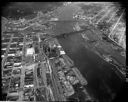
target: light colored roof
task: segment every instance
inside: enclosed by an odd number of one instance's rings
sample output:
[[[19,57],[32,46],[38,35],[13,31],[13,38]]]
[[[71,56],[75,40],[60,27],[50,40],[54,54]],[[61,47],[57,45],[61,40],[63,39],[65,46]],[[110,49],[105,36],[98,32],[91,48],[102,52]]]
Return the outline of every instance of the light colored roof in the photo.
[[[23,42],[22,42],[18,45],[23,45]]]
[[[6,50],[8,48],[2,48],[2,50]]]
[[[56,47],[60,48],[63,47],[59,45]]]
[[[4,55],[1,55],[1,57],[4,57]]]
[[[21,65],[21,63],[14,63],[14,66]]]
[[[18,96],[18,93],[16,92],[12,92],[14,93],[10,93],[7,95],[12,96]]]
[[[26,55],[30,55],[34,54],[34,48],[28,48],[26,54]]]
[[[8,56],[15,56],[15,54],[8,54]]]
[[[60,55],[65,54],[65,52],[64,51],[60,51]]]
[[[31,70],[32,68],[33,70],[36,64],[31,64],[33,65],[26,66],[26,69]]]
[[[32,84],[30,85],[26,85],[23,87],[33,87],[35,85]]]

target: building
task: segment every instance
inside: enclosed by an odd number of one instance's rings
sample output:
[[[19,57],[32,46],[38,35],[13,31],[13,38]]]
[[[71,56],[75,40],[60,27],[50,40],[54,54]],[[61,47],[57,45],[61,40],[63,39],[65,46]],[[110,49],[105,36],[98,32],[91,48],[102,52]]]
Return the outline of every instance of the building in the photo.
[[[2,36],[2,47],[1,49],[2,53],[1,58],[2,56],[2,92],[7,94],[6,99],[3,100],[6,101],[46,101],[44,102],[53,101],[64,101],[68,100],[68,98],[74,94],[75,94],[74,86],[72,85],[80,84],[81,80],[83,81],[84,80],[73,72],[72,68],[74,65],[73,61],[68,57],[62,47],[57,40],[57,39],[51,37],[47,34],[38,33],[31,31],[31,30],[26,33],[22,32],[21,31],[17,29],[17,32],[13,32],[14,29],[12,25],[8,27],[13,30],[9,32],[9,33],[3,31]],[[22,23],[25,21],[19,20],[19,25],[20,23],[22,27]],[[13,25],[18,22],[12,22]],[[39,13],[39,17],[43,15]]]

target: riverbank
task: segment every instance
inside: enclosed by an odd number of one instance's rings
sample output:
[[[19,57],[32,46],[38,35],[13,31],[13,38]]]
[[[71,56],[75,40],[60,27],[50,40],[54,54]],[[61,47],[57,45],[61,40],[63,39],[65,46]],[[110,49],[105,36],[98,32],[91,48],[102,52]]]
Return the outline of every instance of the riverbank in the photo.
[[[112,69],[114,66],[113,66],[106,62],[97,55],[88,49],[84,47],[82,40],[82,37],[79,35],[72,35],[65,38],[60,38],[58,39],[60,44],[61,44],[67,55],[73,60],[75,64],[78,68],[82,74],[87,80],[88,82],[87,89],[90,93],[90,94],[96,98],[98,98],[101,102],[105,102],[102,100],[105,100],[112,99],[112,95],[116,95],[116,94],[120,89],[120,88],[123,84],[123,82],[115,73]]]

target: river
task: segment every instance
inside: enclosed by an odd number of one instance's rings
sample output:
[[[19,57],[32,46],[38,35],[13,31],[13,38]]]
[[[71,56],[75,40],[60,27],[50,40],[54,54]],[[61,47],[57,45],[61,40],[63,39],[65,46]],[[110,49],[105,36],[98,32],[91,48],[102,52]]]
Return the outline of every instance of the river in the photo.
[[[86,86],[88,93],[97,99],[101,102],[109,102],[120,90],[123,84],[123,80],[120,79],[115,73],[115,72],[111,69],[115,67],[106,62],[102,59],[96,54],[89,49],[87,48],[85,48],[85,44],[83,39],[81,35],[79,34],[72,34],[64,38],[62,37],[58,38],[59,43],[60,43],[68,56],[74,61],[75,65],[80,71],[85,78],[87,79],[88,83],[88,85]],[[61,6],[57,11],[57,16],[61,22],[56,23],[56,24],[53,29],[54,34],[58,34],[67,33],[74,31],[73,27],[74,27],[75,22],[73,22],[69,21],[73,19],[73,13],[77,11],[77,10],[80,8],[73,5],[61,8]],[[77,7],[78,9],[76,9]],[[9,16],[9,13],[8,14]]]
[[[100,57],[89,49],[84,47],[86,43],[85,43],[81,35],[79,34],[72,34],[66,37],[59,37],[58,40],[59,42],[62,46],[66,53],[74,62],[76,66],[87,80],[88,81],[88,85],[86,87],[88,91],[93,97],[97,99],[101,102],[110,102],[112,98],[113,99],[114,99],[116,95],[120,90],[122,88],[123,82],[115,73],[112,69],[112,68],[116,67],[106,62]],[[74,30],[73,29],[75,23],[73,22],[67,22],[69,16],[69,20],[73,20],[71,18],[71,14],[72,16],[73,12],[68,12],[74,10],[70,10],[76,8],[76,6],[72,6],[70,7],[65,7],[65,10],[64,7],[59,18],[61,18],[61,20],[65,20],[65,22],[62,22],[56,23],[56,28],[55,26],[53,31],[56,34],[68,33]]]
[[[102,102],[108,102],[108,99],[112,97],[112,95],[116,95],[116,94],[120,89],[123,83],[123,82],[115,73],[112,69],[113,66],[106,62],[93,52],[86,48],[84,46],[83,38],[78,34],[73,34],[75,35],[71,35],[65,38],[62,38],[62,37],[58,39],[60,44],[61,44],[66,53],[74,62],[76,66],[80,71],[85,78],[86,78],[88,82],[87,89],[90,93],[93,96],[98,99]]]

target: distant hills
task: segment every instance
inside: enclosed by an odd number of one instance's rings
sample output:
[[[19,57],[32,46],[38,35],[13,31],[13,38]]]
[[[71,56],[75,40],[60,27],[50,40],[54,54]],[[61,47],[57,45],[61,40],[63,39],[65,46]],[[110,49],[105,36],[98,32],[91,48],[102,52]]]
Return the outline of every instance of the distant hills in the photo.
[[[38,11],[42,11],[44,13],[54,9],[58,7],[59,6],[63,5],[63,2],[35,2],[37,3],[33,2],[18,2],[14,3],[16,2],[12,3],[13,2],[9,3],[3,6],[2,9],[2,16],[9,18],[11,18],[18,19],[26,16],[27,18],[30,14],[32,18],[33,15],[34,17],[34,14]]]

